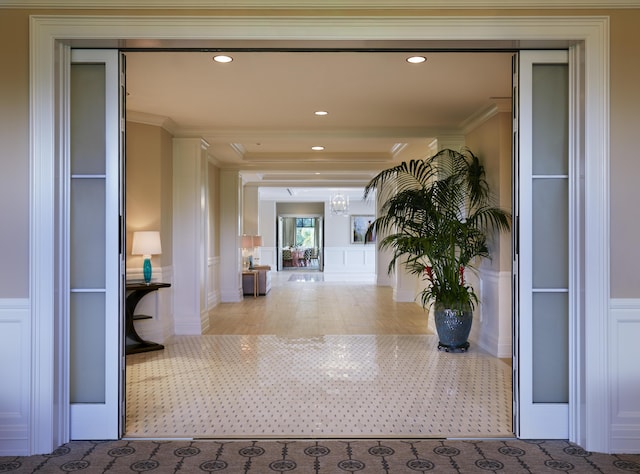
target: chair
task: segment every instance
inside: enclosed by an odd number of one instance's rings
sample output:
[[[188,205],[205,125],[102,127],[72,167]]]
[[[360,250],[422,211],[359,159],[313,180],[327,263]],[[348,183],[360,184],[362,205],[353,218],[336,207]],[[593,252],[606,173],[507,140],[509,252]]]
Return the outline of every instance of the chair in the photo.
[[[293,260],[292,251],[289,249],[283,249],[282,253],[282,257],[283,267],[292,267],[293,265]]]
[[[309,258],[309,265],[319,265],[319,253],[317,248],[311,248],[313,249],[309,249],[310,253]]]
[[[310,264],[311,253],[311,249],[309,248],[308,248],[304,250],[303,261],[303,265],[305,266],[309,266]]]

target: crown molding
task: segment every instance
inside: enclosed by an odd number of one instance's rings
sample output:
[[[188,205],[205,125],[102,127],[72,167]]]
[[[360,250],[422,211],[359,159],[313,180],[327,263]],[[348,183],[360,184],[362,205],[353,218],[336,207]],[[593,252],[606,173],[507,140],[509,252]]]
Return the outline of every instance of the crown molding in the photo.
[[[177,8],[175,0],[0,0],[0,8],[22,8],[71,9],[119,9],[123,10],[140,9],[178,9],[182,10],[199,9],[232,10],[249,9],[270,10],[373,10],[436,9],[601,9],[615,9],[640,8],[640,0],[611,0],[604,2],[600,0],[182,0]]]
[[[126,111],[126,118],[127,122],[130,122],[160,127],[164,129],[173,136],[176,136],[179,132],[177,125],[169,117],[161,116],[144,112],[134,111]]]
[[[464,134],[468,134],[491,118],[499,113],[510,113],[512,109],[512,102],[511,98],[506,98],[504,99],[498,99],[491,105],[477,112],[468,118],[461,124],[460,128]]]

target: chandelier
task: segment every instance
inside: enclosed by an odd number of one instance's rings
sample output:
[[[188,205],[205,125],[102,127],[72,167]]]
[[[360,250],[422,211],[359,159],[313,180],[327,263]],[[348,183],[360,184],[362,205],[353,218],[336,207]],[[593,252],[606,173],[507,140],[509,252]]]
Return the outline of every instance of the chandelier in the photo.
[[[331,195],[330,204],[331,213],[335,215],[347,215],[349,208],[349,198],[340,192],[339,191]]]

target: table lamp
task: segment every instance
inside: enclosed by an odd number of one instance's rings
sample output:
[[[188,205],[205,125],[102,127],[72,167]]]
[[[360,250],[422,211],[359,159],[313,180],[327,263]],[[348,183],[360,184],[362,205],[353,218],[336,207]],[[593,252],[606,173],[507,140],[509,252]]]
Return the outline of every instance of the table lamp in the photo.
[[[146,284],[150,283],[152,274],[151,255],[158,255],[162,253],[161,247],[160,234],[158,231],[137,231],[133,233],[132,255],[143,255],[144,258],[143,269],[144,280]]]
[[[255,249],[262,246],[263,244],[262,240],[262,236],[258,235],[253,235],[255,236],[252,236],[253,253],[255,253]],[[259,259],[257,258],[259,257],[254,257],[252,254],[252,258],[250,262],[252,268]]]

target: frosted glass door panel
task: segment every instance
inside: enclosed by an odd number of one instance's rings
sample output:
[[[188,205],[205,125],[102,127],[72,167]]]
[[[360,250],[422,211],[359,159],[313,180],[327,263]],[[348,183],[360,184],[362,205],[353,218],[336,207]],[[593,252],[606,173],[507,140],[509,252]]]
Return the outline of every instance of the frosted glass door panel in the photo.
[[[120,302],[121,274],[119,197],[121,188],[119,151],[120,144],[119,82],[118,52],[114,50],[71,50],[69,93],[70,149],[68,176],[70,185],[66,190],[65,203],[69,218],[66,232],[68,276],[70,287],[67,301],[69,317],[70,411],[70,439],[116,439],[119,434],[120,405],[118,380],[120,375],[122,306]]]
[[[568,284],[568,183],[566,179],[533,179],[533,186],[533,288],[567,288]]]
[[[533,148],[533,175],[567,175],[568,171],[568,66],[564,64],[536,64],[533,69],[532,85],[534,98],[533,105],[533,121],[534,139],[532,144]]]
[[[72,180],[71,187],[71,270],[70,275],[72,288],[83,288],[104,289],[105,283],[105,179],[83,179],[77,178]]]
[[[105,403],[105,381],[104,370],[95,370],[105,365],[105,337],[104,333],[105,321],[105,293],[71,293],[71,321],[70,342],[72,357],[70,366],[71,370],[71,382],[70,399],[71,403]]]
[[[533,403],[568,403],[568,351],[566,350],[568,338],[568,293],[535,293],[533,299]]]
[[[71,70],[72,93],[71,98],[71,107],[72,113],[70,119],[73,132],[70,137],[71,145],[71,174],[97,174],[104,175],[105,169],[105,66],[101,64],[74,64]]]
[[[570,303],[572,295],[570,274],[573,246],[570,241],[572,208],[571,196],[572,184],[569,171],[569,80],[568,51],[520,51],[517,75],[519,80],[518,135],[518,159],[515,178],[517,192],[514,205],[519,225],[517,248],[514,261],[516,283],[515,292],[516,339],[515,344],[516,378],[515,389],[517,422],[516,434],[523,438],[566,439],[569,434],[569,342]]]

